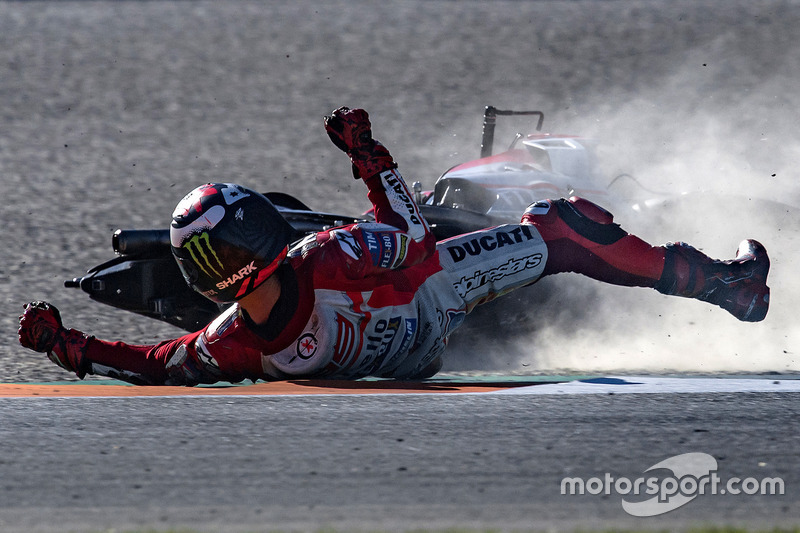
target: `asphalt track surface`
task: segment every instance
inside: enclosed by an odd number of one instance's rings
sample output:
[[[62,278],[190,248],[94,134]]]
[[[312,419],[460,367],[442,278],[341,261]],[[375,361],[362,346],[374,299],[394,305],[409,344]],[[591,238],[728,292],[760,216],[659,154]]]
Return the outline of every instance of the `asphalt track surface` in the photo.
[[[179,197],[202,181],[223,180],[294,194],[316,208],[356,213],[368,207],[361,185],[350,179],[347,162],[322,133],[321,116],[342,104],[369,109],[378,137],[393,151],[406,177],[429,187],[444,169],[477,155],[482,106],[543,109],[554,129],[599,137],[610,150],[610,172],[638,170],[649,188],[678,188],[697,179],[721,180],[735,192],[776,197],[798,206],[796,111],[800,106],[799,4],[792,1],[611,1],[461,2],[433,1],[371,2],[2,2],[0,8],[0,180],[4,188],[0,264],[0,381],[9,386],[69,379],[59,368],[15,345],[16,317],[25,301],[44,298],[58,304],[68,325],[108,338],[144,343],[176,335],[174,328],[98,306],[61,283],[110,257],[110,234],[116,227],[162,228]],[[647,394],[620,394],[634,386],[611,382],[616,389],[588,394],[531,386],[525,394],[407,389],[406,394],[306,394],[265,395],[149,397],[0,397],[0,531],[52,531],[187,527],[212,531],[311,530],[328,525],[340,530],[462,526],[506,529],[680,528],[700,523],[766,526],[798,524],[798,393],[735,387],[721,391],[671,389],[655,383]],[[501,373],[497,380],[542,379],[552,373],[605,375],[609,372],[771,373],[758,381],[779,387],[799,371],[793,252],[797,226],[780,217],[758,226],[765,212],[742,202],[649,226],[618,210],[616,219],[657,243],[676,238],[696,243],[718,257],[728,257],[740,238],[753,235],[765,241],[773,259],[773,311],[763,324],[742,326],[709,306],[571,280],[548,281],[524,298],[534,316],[499,306],[478,337],[454,338],[446,366],[460,384],[486,380],[482,372]],[[634,478],[663,459],[687,452],[711,453],[722,477],[779,476],[785,481],[785,496],[703,496],[660,517],[634,518],[622,510],[619,496],[561,496],[562,477],[612,474]],[[507,323],[534,336],[513,342],[485,333]]]
[[[677,530],[710,523],[760,528],[797,525],[797,446],[799,382],[775,380],[673,379],[626,377],[557,384],[526,384],[502,392],[442,393],[392,388],[372,395],[349,389],[346,394],[290,394],[287,386],[276,396],[250,386],[252,396],[173,396],[175,390],[158,397],[103,397],[102,385],[56,385],[55,389],[83,388],[97,397],[9,398],[2,399],[0,518],[3,531],[87,531],[177,527],[209,531],[315,530],[328,527],[339,531],[465,528],[526,531],[613,529]],[[782,478],[784,495],[705,494],[666,514],[642,518],[631,517],[621,508],[622,494],[561,494],[564,477],[636,479],[665,458],[688,452],[710,453],[717,462],[719,478]],[[712,392],[662,394],[659,390],[716,390]],[[312,389],[320,384],[299,384],[294,389]]]

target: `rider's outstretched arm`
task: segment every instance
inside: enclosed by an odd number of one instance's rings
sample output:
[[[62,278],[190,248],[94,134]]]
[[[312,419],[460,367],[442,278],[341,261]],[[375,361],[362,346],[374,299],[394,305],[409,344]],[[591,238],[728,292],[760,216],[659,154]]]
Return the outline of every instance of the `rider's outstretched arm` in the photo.
[[[20,343],[25,347],[38,352],[46,353],[52,362],[65,369],[74,372],[81,380],[87,374],[99,373],[139,384],[163,384],[169,379],[164,362],[169,347],[167,342],[151,346],[129,345],[119,342],[102,341],[75,329],[68,329],[63,326],[60,313],[56,307],[46,302],[37,301],[26,305],[20,319],[18,334]]]
[[[245,352],[234,362],[224,361],[226,369],[220,368],[213,357],[201,351],[208,343],[203,341],[211,333],[206,329],[152,345],[138,345],[101,340],[77,330],[64,328],[58,309],[47,302],[33,302],[26,305],[20,320],[19,341],[24,347],[47,354],[51,361],[82,378],[89,374],[100,375],[122,380],[138,385],[193,385],[223,381],[240,381],[251,376],[260,377],[260,368],[251,369],[252,361]]]

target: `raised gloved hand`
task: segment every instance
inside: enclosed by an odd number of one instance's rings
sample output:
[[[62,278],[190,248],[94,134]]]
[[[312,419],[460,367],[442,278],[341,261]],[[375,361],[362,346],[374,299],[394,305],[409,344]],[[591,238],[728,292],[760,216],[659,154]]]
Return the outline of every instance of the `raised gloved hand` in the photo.
[[[75,372],[81,380],[92,367],[86,356],[87,349],[91,337],[77,330],[64,328],[58,309],[47,302],[36,301],[25,305],[23,314],[19,317],[20,321],[18,332],[20,344],[25,347],[35,351],[47,353],[49,359],[59,366],[69,371]]]
[[[397,166],[388,150],[372,138],[371,125],[368,113],[362,109],[350,109],[346,107],[340,107],[329,116],[324,117],[325,128],[332,142],[349,156],[353,166],[353,174],[356,179],[367,179],[383,171],[393,169]]]
[[[332,112],[330,116],[324,117],[324,124],[327,132],[332,141],[339,149],[348,154],[355,149],[362,149],[371,147],[373,143],[371,128],[371,124],[368,113],[362,109],[350,109],[346,107],[340,107]]]

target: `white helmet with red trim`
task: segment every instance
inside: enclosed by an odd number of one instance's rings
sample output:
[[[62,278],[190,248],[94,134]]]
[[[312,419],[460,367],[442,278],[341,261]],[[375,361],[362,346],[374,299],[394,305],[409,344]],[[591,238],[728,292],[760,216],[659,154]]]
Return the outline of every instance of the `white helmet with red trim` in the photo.
[[[273,274],[286,256],[288,244],[295,238],[295,231],[266,197],[250,189],[231,183],[209,183],[193,190],[180,201],[173,213],[170,229],[171,248],[186,281],[196,291],[217,303],[229,303],[240,299],[251,292]]]

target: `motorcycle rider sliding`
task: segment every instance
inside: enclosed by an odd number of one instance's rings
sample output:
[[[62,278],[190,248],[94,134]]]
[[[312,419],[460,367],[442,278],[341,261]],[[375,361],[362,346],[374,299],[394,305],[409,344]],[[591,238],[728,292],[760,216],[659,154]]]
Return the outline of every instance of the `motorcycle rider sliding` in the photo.
[[[295,241],[295,232],[263,195],[238,185],[217,183],[200,186],[183,198],[174,211],[170,231],[171,249],[188,284],[213,302],[234,304],[202,330],[149,346],[103,341],[63,326],[58,309],[44,302],[28,303],[20,319],[19,340],[23,346],[47,354],[52,361],[80,377],[95,373],[145,385],[193,385],[204,383],[303,378],[354,379],[371,375],[399,379],[422,379],[438,372],[447,340],[474,307],[553,273],[576,272],[615,285],[650,287],[665,294],[699,299],[721,307],[742,321],[763,321],[769,308],[768,257],[763,245],[753,240],[742,241],[736,259],[717,262],[683,242],[654,247],[621,229],[605,209],[578,197],[536,202],[523,213],[520,223],[484,229],[437,243],[387,149],[373,139],[367,112],[342,107],[324,119],[325,127],[333,143],[350,157],[354,177],[366,183],[376,222],[354,224],[323,231]]]

